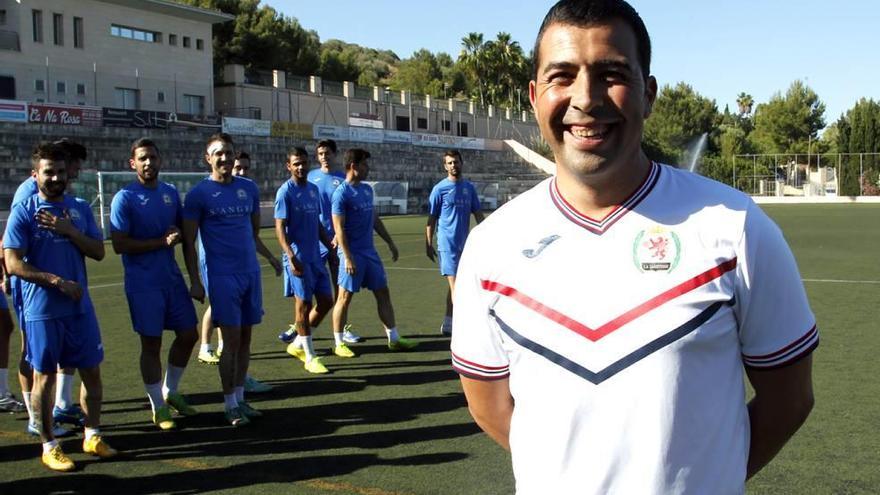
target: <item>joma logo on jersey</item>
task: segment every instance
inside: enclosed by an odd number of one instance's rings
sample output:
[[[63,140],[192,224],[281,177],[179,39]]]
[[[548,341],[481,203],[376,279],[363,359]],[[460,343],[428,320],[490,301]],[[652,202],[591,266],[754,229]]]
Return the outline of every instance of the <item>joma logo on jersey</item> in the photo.
[[[538,256],[545,248],[555,241],[561,237],[555,234],[553,234],[544,238],[539,241],[537,247],[533,249],[523,249],[522,254],[528,258],[534,258]]]
[[[680,261],[681,249],[681,242],[676,233],[662,226],[656,226],[649,229],[643,230],[638,233],[633,243],[633,261],[637,269],[642,272],[664,272],[668,273],[674,270]]]

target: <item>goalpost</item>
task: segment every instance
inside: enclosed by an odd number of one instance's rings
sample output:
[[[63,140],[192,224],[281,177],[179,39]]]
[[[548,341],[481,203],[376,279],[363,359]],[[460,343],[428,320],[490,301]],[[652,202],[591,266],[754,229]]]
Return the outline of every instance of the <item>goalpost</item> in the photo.
[[[109,222],[110,207],[113,196],[126,185],[136,180],[136,174],[132,171],[84,171],[80,173],[79,179],[73,183],[71,193],[90,202],[97,221],[105,238],[109,238],[110,220]],[[209,174],[205,172],[175,172],[161,171],[159,180],[175,185],[182,201],[185,194],[194,186]]]

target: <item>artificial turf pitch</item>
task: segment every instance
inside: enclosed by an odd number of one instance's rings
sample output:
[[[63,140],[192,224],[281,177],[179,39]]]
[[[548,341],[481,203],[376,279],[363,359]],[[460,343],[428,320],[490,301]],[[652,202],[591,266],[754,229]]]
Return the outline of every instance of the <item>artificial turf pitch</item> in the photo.
[[[360,356],[348,361],[328,354],[323,360],[333,373],[319,376],[307,374],[299,361],[287,355],[275,336],[289,322],[292,305],[280,295],[280,281],[267,266],[263,270],[265,318],[254,334],[251,375],[276,387],[271,393],[248,397],[266,416],[239,430],[224,424],[217,369],[192,360],[182,381],[182,391],[202,414],[178,419],[179,431],[159,432],[150,422],[150,412],[138,371],[139,343],[130,326],[119,258],[109,248],[106,260],[89,264],[91,292],[101,323],[106,355],[102,368],[105,386],[103,429],[109,442],[126,454],[116,459],[99,462],[81,453],[80,437],[61,441],[80,469],[73,474],[56,474],[40,466],[38,441],[25,434],[25,414],[0,416],[0,494],[59,493],[270,493],[378,495],[403,494],[504,494],[514,492],[509,456],[482,434],[470,419],[455,373],[450,370],[447,339],[439,335],[446,284],[423,252],[424,217],[392,217],[384,219],[400,250],[400,261],[391,264],[385,245],[377,239],[377,247],[385,262],[400,330],[421,343],[415,352],[397,355],[384,351],[384,338],[370,293],[356,295],[349,317],[368,341],[352,346]],[[876,246],[880,245],[880,205],[802,205],[764,207],[782,228],[795,253],[820,327],[822,343],[814,356],[816,406],[806,425],[767,468],[747,484],[749,493],[876,493],[880,488],[880,404],[878,307],[880,303],[880,270]],[[327,355],[331,344],[328,318],[316,332],[316,348]],[[13,337],[11,363],[18,359],[18,337]],[[267,245],[274,246],[271,230],[262,234]]]

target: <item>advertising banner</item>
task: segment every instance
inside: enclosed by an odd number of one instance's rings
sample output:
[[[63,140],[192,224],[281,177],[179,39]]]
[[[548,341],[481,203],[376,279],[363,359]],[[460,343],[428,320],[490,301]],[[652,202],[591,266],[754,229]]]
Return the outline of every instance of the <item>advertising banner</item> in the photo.
[[[383,141],[384,133],[382,129],[351,127],[353,128],[349,128],[349,140],[354,141],[373,143],[382,143]]]
[[[384,143],[395,143],[412,144],[412,133],[403,131],[385,130],[384,133]]]
[[[141,110],[130,110],[110,108],[103,108],[103,125],[107,127],[159,128],[157,129],[164,129],[168,127],[169,116],[168,112],[149,111]]]
[[[25,123],[28,121],[27,110],[27,103],[22,101],[4,100],[0,98],[0,121],[11,122]]]
[[[102,109],[98,107],[80,106],[53,104],[37,103],[32,103],[28,105],[28,119],[30,123],[82,126],[98,127],[102,125]]]
[[[277,121],[273,121],[271,127],[271,135],[274,137],[287,137],[306,140],[313,138],[313,132],[312,125],[288,122]]]
[[[349,128],[345,127],[332,126],[328,125],[313,125],[313,139],[330,139],[346,141],[349,140]]]
[[[349,117],[349,125],[355,127],[365,127],[379,129],[384,129],[384,124],[378,115],[365,113],[352,113]]]
[[[227,117],[223,117],[222,126],[223,132],[234,135],[267,136],[271,136],[271,121],[263,120],[248,119]]]

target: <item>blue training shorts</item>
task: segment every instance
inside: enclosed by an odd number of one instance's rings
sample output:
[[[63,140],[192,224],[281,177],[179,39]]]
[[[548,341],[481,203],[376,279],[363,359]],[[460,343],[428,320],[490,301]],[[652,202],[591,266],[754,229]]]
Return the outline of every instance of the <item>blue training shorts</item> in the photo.
[[[438,251],[440,271],[441,275],[446,276],[456,276],[458,266],[462,252],[446,251]]]
[[[52,319],[27,321],[27,342],[28,354],[27,359],[33,368],[42,373],[54,373],[58,367],[87,369],[96,367],[103,361],[104,355],[99,326],[93,308],[89,308],[85,313]]]
[[[161,337],[164,329],[176,331],[190,331],[196,328],[198,321],[194,307],[187,288],[182,279],[178,283],[166,288],[130,293],[126,292],[133,328],[138,334],[148,337]]]
[[[315,294],[326,295],[332,297],[332,288],[330,284],[330,278],[325,264],[321,261],[303,263],[303,276],[295,276],[292,272],[292,267],[286,254],[282,256],[282,262],[284,269],[283,291],[285,297],[295,297],[310,302]]]
[[[354,260],[356,271],[354,275],[349,275],[346,270],[346,265],[343,254],[339,252],[340,264],[338,278],[338,286],[348,291],[354,293],[358,292],[362,287],[372,290],[376,290],[388,287],[387,280],[383,265],[377,252],[374,249],[367,252],[357,252],[353,253]]]
[[[240,327],[254,325],[260,323],[263,315],[262,302],[261,271],[256,271],[248,273],[225,275],[208,275],[209,283],[209,297],[212,309],[212,320],[216,326]]]

